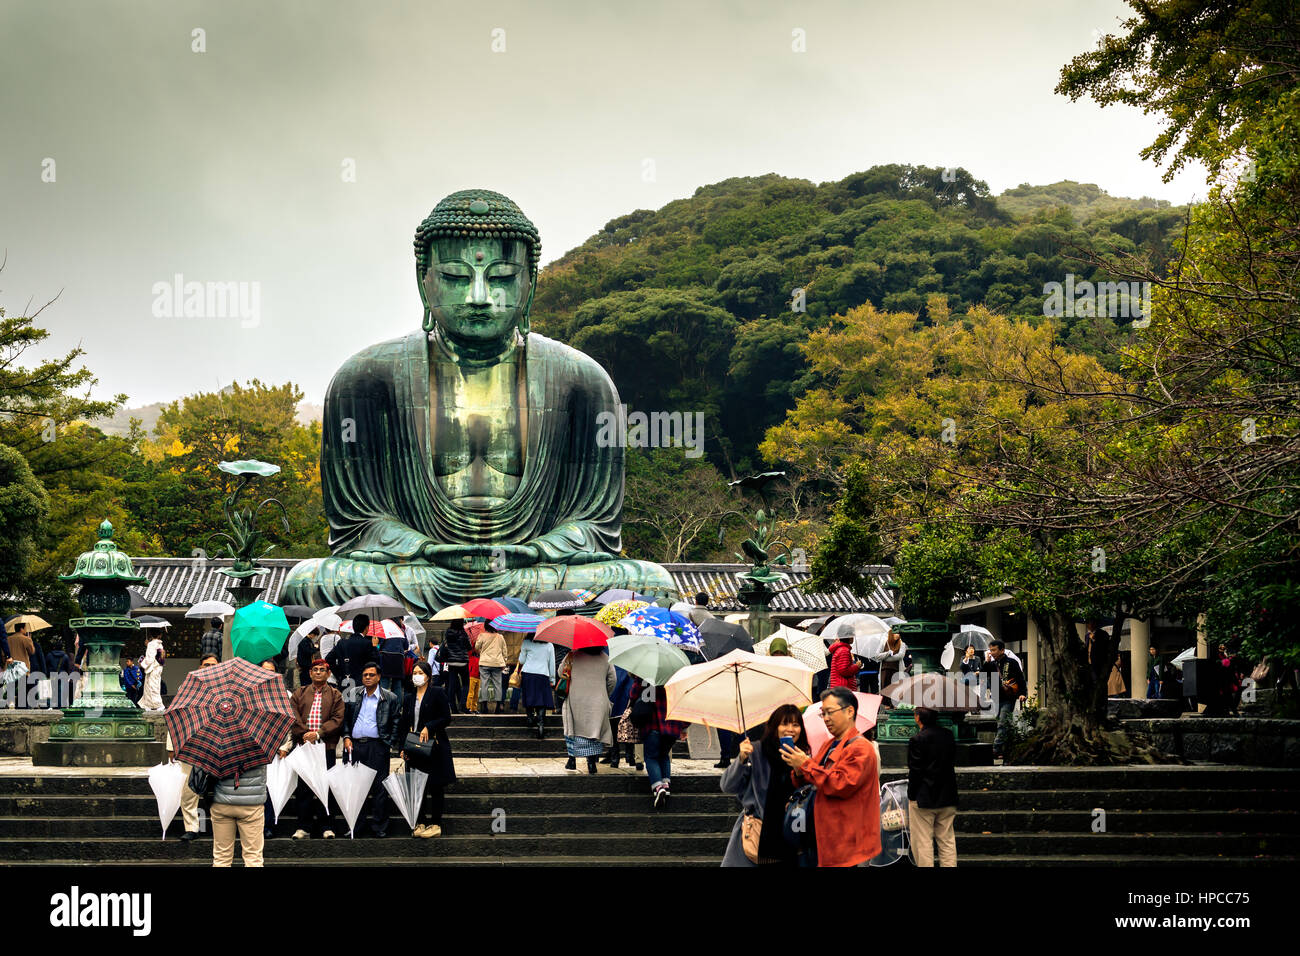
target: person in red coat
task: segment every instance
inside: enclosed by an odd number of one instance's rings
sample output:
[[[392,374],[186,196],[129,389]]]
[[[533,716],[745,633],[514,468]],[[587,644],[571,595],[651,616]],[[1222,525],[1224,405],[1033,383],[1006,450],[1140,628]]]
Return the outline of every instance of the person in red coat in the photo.
[[[839,638],[832,647],[830,663],[828,688],[845,687],[852,691],[858,691],[857,675],[862,665],[854,659],[851,646],[853,638],[851,633]]]
[[[875,749],[856,729],[857,698],[845,687],[835,687],[821,694],[822,717],[832,738],[811,757],[801,750],[785,746],[781,751],[782,758],[791,768],[795,786],[811,783],[816,786],[813,817],[819,867],[855,867],[881,854],[880,823],[879,764]]]

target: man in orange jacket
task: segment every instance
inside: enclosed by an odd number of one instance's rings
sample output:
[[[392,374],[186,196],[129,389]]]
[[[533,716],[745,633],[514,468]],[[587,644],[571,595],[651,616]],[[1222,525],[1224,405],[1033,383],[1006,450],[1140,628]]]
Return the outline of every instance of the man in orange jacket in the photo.
[[[833,737],[812,757],[793,747],[782,746],[781,757],[791,767],[795,786],[810,783],[816,785],[813,818],[819,866],[857,866],[881,854],[880,819],[879,767],[875,749],[856,729],[857,699],[846,687],[835,687],[821,694],[822,718]]]

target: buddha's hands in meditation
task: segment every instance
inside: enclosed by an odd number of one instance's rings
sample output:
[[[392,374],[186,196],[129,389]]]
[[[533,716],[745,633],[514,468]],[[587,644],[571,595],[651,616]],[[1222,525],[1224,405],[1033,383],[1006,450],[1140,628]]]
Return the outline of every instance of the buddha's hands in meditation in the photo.
[[[422,556],[430,562],[449,569],[472,571],[501,571],[511,568],[531,566],[539,562],[541,555],[539,549],[532,545],[450,545],[431,543],[423,549]]]
[[[615,556],[604,552],[590,551],[572,553],[559,559],[559,563],[563,563],[571,565],[578,565],[608,562],[617,560]]]

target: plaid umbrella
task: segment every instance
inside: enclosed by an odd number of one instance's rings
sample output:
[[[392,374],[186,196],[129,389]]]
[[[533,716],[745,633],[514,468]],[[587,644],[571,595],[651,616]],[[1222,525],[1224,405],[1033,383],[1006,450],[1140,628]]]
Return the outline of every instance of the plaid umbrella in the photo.
[[[207,771],[219,779],[271,762],[294,720],[283,679],[277,674],[235,657],[218,665],[189,672],[164,716],[177,759]]]

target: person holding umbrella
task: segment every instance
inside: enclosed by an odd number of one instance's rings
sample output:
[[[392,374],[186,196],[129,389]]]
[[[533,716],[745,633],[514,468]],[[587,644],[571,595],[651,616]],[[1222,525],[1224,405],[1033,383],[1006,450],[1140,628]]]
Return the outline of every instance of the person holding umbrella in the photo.
[[[486,705],[494,703],[494,714],[502,714],[505,698],[503,674],[507,663],[507,646],[505,636],[496,629],[491,622],[487,622],[475,645],[478,655],[478,664],[480,679],[480,687],[479,700],[484,713],[488,712]]]
[[[453,713],[465,711],[466,703],[466,689],[468,685],[468,668],[471,649],[469,637],[462,620],[453,620],[443,635],[438,656],[438,660],[446,677],[446,693]]]
[[[336,748],[341,734],[345,711],[342,693],[328,683],[329,667],[324,659],[316,658],[302,671],[310,676],[310,685],[298,688],[290,697],[295,719],[290,733],[295,746],[319,742],[324,745],[326,769],[334,765]],[[299,828],[293,835],[293,839],[334,838],[330,807],[321,804],[305,780],[299,779],[295,795]]]
[[[417,813],[413,836],[421,838],[440,837],[444,802],[444,789],[456,781],[452,751],[446,729],[451,721],[451,711],[444,692],[433,684],[432,669],[426,661],[420,660],[415,663],[411,679],[413,690],[405,694],[402,713],[402,725],[405,742],[402,755],[409,768],[428,774],[424,796]],[[429,809],[429,824],[423,823],[426,804]],[[418,748],[409,738],[418,734]]]
[[[570,690],[563,707],[563,722],[568,758],[565,769],[576,770],[576,757],[586,757],[588,774],[597,773],[597,761],[606,746],[614,743],[609,721],[610,709],[610,698],[616,682],[614,667],[608,659],[608,646],[586,646],[574,650],[570,659]]]
[[[161,638],[153,638],[148,643],[140,663],[144,673],[143,691],[137,703],[143,710],[159,712],[165,710],[161,694],[162,677],[166,656]]]
[[[379,655],[374,643],[368,635],[370,620],[366,614],[358,614],[352,619],[353,629],[352,634],[335,644],[326,657],[327,663],[339,683],[340,688],[346,690],[361,684],[364,668],[371,663],[379,664]]]
[[[398,746],[402,722],[401,705],[395,694],[380,687],[380,671],[378,662],[369,661],[362,671],[363,694],[345,703],[344,732],[344,748],[351,758],[375,770],[376,774],[367,799],[372,834],[377,838],[386,838],[388,822],[388,801],[383,782],[390,772],[390,752]]]
[[[655,686],[639,678],[631,688],[632,718],[634,725],[640,720],[645,721],[637,728],[644,748],[644,763],[651,786],[652,809],[665,808],[670,797],[671,751],[685,729],[684,723],[667,719],[667,692],[663,686]],[[638,715],[638,703],[642,706]]]
[[[812,756],[791,744],[781,744],[781,759],[791,768],[795,782],[815,784],[816,792],[812,815],[818,866],[857,866],[881,853],[880,823],[879,762],[874,749],[856,728],[857,698],[847,687],[835,687],[821,694],[822,717],[832,737]]]
[[[527,634],[522,642],[518,662],[522,677],[522,700],[530,727],[535,726],[538,739],[544,739],[545,712],[555,707],[552,689],[556,674],[556,665],[552,645],[535,640],[533,634]]]
[[[213,655],[220,663],[223,647],[223,620],[219,617],[212,617],[209,623],[209,629],[202,634],[200,641],[200,658]]]

